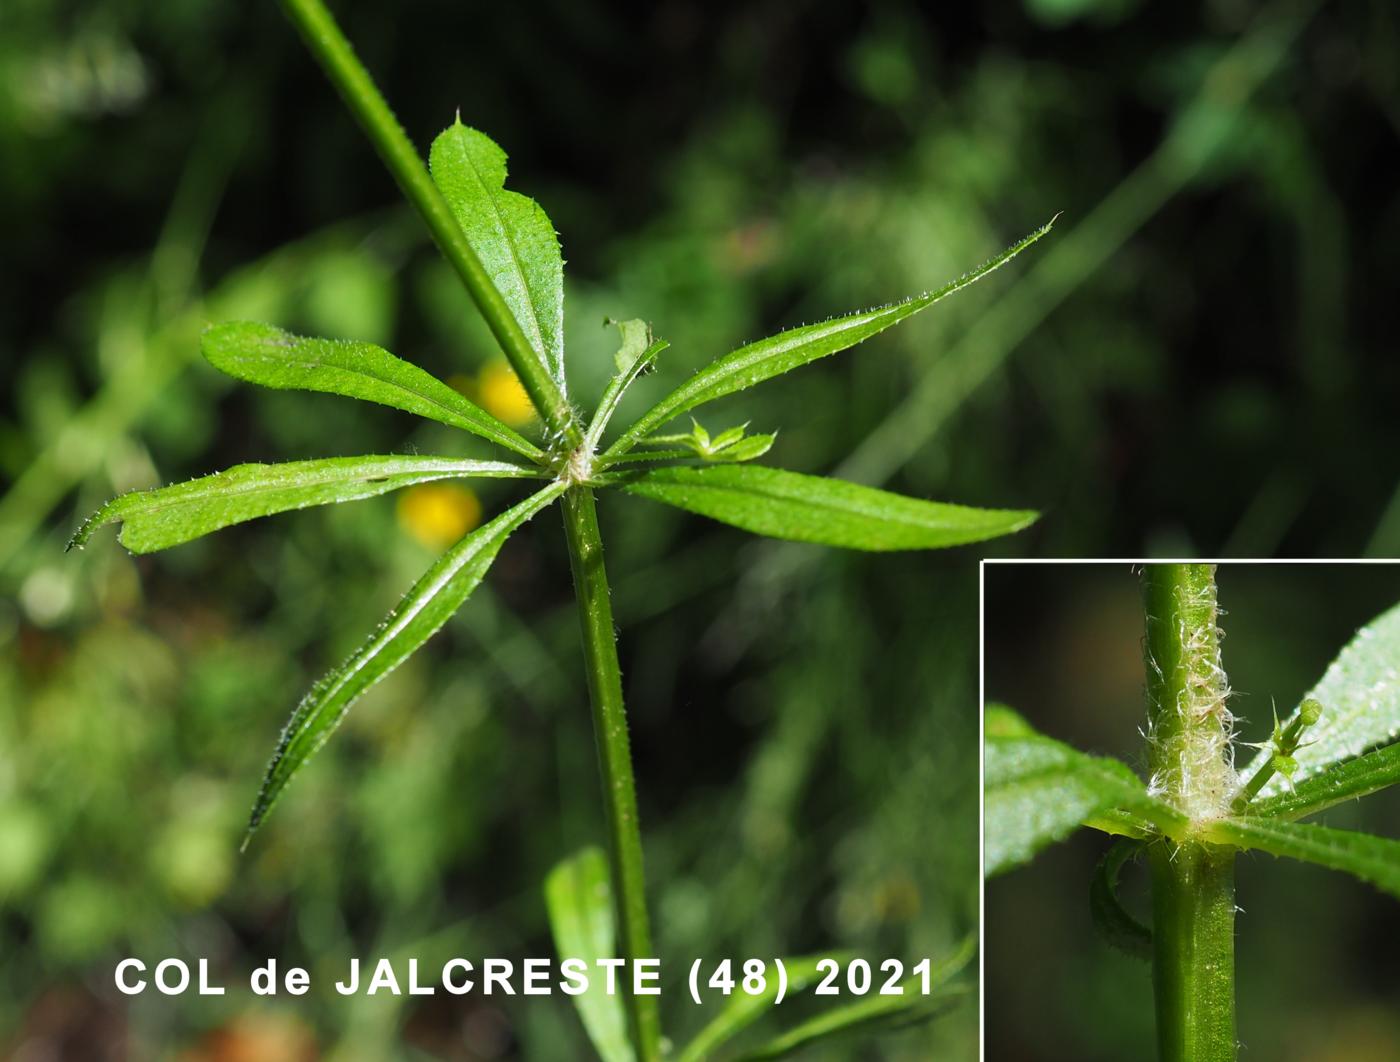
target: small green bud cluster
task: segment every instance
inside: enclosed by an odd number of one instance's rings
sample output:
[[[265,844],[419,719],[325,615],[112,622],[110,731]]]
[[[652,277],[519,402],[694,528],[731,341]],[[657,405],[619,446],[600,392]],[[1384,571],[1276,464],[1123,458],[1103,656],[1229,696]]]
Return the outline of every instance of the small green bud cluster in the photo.
[[[1323,714],[1323,706],[1315,699],[1306,697],[1300,705],[1297,714],[1286,724],[1280,723],[1275,713],[1273,732],[1269,741],[1253,746],[1271,751],[1269,757],[1242,787],[1232,803],[1232,810],[1238,812],[1244,809],[1275,773],[1290,783],[1298,768],[1296,753],[1304,744],[1302,737],[1305,731],[1319,722]]]

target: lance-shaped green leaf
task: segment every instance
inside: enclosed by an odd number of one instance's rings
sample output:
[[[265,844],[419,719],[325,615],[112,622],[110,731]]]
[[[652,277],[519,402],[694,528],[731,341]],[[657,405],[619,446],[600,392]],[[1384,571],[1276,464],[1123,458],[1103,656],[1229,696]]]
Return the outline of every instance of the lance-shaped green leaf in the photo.
[[[1149,794],[1142,782],[1127,765],[1113,759],[1088,755],[1033,731],[1023,719],[1003,706],[989,706],[984,727],[984,872],[988,878],[1030,860],[1039,850],[1068,836],[1073,830],[1104,813],[1125,811],[1169,832],[1181,828],[1181,815]]]
[[[748,388],[770,378],[851,347],[968,286],[1000,267],[1049,232],[1054,219],[995,257],[940,288],[899,302],[793,329],[741,347],[705,366],[641,417],[607,451],[608,456],[619,454],[675,417],[702,404]]]
[[[504,189],[507,173],[505,152],[486,135],[457,121],[435,139],[430,152],[430,172],[468,241],[547,371],[560,387],[564,388],[563,335],[563,263],[556,231],[542,207],[529,197]]]
[[[1035,512],[981,509],[914,499],[854,483],[760,466],[727,464],[710,467],[668,467],[601,475],[601,481],[618,483],[624,491],[684,509],[761,535],[855,549],[878,551],[943,548],[986,539],[1018,531],[1036,520]]]
[[[699,1032],[677,1057],[675,1062],[703,1062],[720,1046],[736,1036],[768,1013],[774,1005],[779,988],[778,978],[774,975],[766,978],[764,990],[753,994],[743,991],[732,994],[718,1015]],[[817,964],[825,959],[844,963],[850,956],[843,953],[829,953],[819,956],[787,958],[783,960],[787,973],[787,997],[804,990],[822,977],[824,973]]]
[[[556,481],[463,538],[438,560],[405,595],[365,643],[347,661],[320,679],[301,701],[282,734],[251,815],[248,837],[257,829],[294,774],[325,743],[353,702],[362,694],[416,651],[459,609],[480,582],[506,539],[513,531],[562,494],[567,485]]]
[[[616,958],[615,928],[608,859],[601,849],[590,847],[557,864],[545,879],[545,900],[557,954],[561,958],[583,959],[592,968],[597,960]],[[602,979],[591,977],[587,991],[571,997],[590,1039],[603,1062],[631,1062],[635,1057],[628,1038],[627,1024],[621,995],[607,993]]]
[[[539,448],[445,383],[416,366],[371,343],[296,336],[272,325],[249,322],[228,322],[207,328],[200,343],[203,355],[214,366],[232,377],[276,389],[301,389],[342,395],[389,406],[453,426],[497,443],[535,461],[543,456]]]
[[[1327,769],[1330,765],[1355,757],[1368,749],[1400,737],[1400,604],[1362,628],[1332,663],[1315,687],[1302,700],[1316,700],[1324,707],[1319,723],[1307,730],[1307,740],[1293,755],[1297,765],[1291,775],[1295,785]],[[1260,791],[1265,798],[1286,791],[1288,782],[1282,776],[1274,776]],[[1272,752],[1265,748],[1242,774],[1249,777]],[[1289,724],[1299,715],[1297,709],[1288,717]]]
[[[171,486],[121,495],[100,508],[79,527],[68,547],[83,546],[98,527],[121,520],[120,542],[134,553],[145,554],[180,544],[227,526],[276,513],[317,505],[358,500],[419,483],[449,478],[479,477],[500,478],[534,478],[544,475],[538,470],[502,462],[444,458],[371,455],[269,464],[241,464],[219,473]]]
[[[1308,824],[1250,817],[1225,818],[1209,825],[1202,832],[1203,838],[1214,843],[1263,851],[1343,871],[1372,884],[1396,897],[1400,897],[1400,842],[1356,832]]]
[[[1336,764],[1300,783],[1293,789],[1252,804],[1247,808],[1250,816],[1294,820],[1316,813],[1348,800],[1356,799],[1400,783],[1400,742],[1372,751],[1356,759]]]
[[[628,321],[618,323],[623,332],[623,344],[616,356],[618,371],[610,381],[599,403],[585,437],[584,446],[587,453],[595,450],[606,428],[628,388],[670,344],[664,340],[651,341],[649,328],[644,333],[648,345],[639,351],[634,350],[637,339],[636,326],[646,327],[643,321]]]

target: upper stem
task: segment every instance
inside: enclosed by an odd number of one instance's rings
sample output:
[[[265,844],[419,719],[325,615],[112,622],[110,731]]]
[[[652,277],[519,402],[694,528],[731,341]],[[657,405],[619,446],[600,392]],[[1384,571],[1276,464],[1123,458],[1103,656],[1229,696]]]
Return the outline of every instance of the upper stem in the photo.
[[[462,281],[504,352],[545,425],[568,443],[575,446],[581,436],[577,421],[562,389],[546,369],[474,251],[408,137],[322,0],[282,0],[283,8],[371,141],[403,192],[422,217],[439,248]]]
[[[1230,717],[1225,704],[1228,691],[1219,653],[1218,608],[1213,565],[1163,564],[1146,566],[1143,577],[1146,624],[1145,653],[1149,710],[1149,759],[1154,788],[1197,824],[1227,814],[1235,772],[1229,763]],[[1236,1058],[1233,931],[1234,919],[1234,851],[1190,840],[1180,843],[1164,837],[1149,845],[1153,900],[1153,974],[1160,1062],[1232,1062]]]
[[[589,488],[576,485],[564,495],[562,505],[576,596],[579,607],[595,734],[607,821],[610,858],[620,955],[631,967],[638,958],[653,958],[646,900],[641,837],[627,725],[608,584],[594,498]],[[622,979],[630,1033],[638,1062],[656,1062],[660,1057],[660,1023],[656,996],[633,995],[631,977]]]
[[[1232,718],[1227,707],[1228,687],[1220,660],[1217,595],[1213,564],[1155,564],[1146,566],[1142,575],[1147,628],[1144,648],[1147,676],[1149,723],[1149,760],[1153,788],[1194,821],[1226,814],[1233,791],[1234,775],[1229,760]]]

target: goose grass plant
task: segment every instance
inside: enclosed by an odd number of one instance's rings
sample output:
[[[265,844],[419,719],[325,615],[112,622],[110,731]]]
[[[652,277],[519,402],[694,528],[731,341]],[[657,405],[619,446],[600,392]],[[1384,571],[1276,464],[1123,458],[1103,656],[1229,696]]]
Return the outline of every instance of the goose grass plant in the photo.
[[[239,321],[215,324],[204,332],[201,352],[212,366],[242,381],[273,388],[318,391],[385,405],[455,427],[509,454],[509,460],[440,456],[373,455],[238,466],[189,482],[123,495],[100,508],[78,530],[71,545],[83,546],[100,526],[120,521],[120,542],[136,554],[161,550],[240,522],[309,506],[357,500],[429,481],[478,477],[517,479],[530,488],[522,499],[447,549],[352,656],[311,687],[284,728],[252,810],[245,847],[298,772],[330,736],[357,698],[422,646],[469,598],[512,533],[557,502],[563,518],[580,618],[607,825],[606,851],[591,848],[562,861],[546,883],[547,906],[560,955],[641,959],[653,954],[644,882],[641,834],[608,582],[594,498],[597,490],[613,490],[675,507],[769,537],[873,551],[945,548],[1010,534],[1031,524],[1036,513],[945,504],[753,463],[772,447],[775,433],[750,433],[746,424],[712,432],[693,418],[688,432],[662,432],[683,414],[864,341],[986,276],[1046,234],[1049,224],[945,286],[899,302],[801,327],[740,347],[699,370],[608,442],[607,430],[624,394],[667,348],[642,320],[620,321],[616,372],[590,417],[569,396],[563,340],[563,264],[556,232],[539,203],[506,188],[506,155],[488,136],[456,120],[434,140],[426,167],[321,0],[284,0],[284,8],[418,213],[493,333],[539,419],[538,437],[528,438],[414,364],[368,342],[296,336],[270,324]],[[949,979],[968,957],[964,954],[941,966],[936,988],[835,1010],[754,1049],[751,1057],[775,1057],[849,1028],[901,1022],[937,1012],[960,991]],[[624,992],[621,998],[589,992],[575,999],[586,1029],[601,1058],[652,1061],[664,1055],[656,997]],[[763,1000],[739,995],[682,1057],[706,1058],[764,1014]]]
[[[989,706],[984,720],[985,874],[990,877],[1013,869],[1083,825],[1117,838],[1099,865],[1089,893],[1095,924],[1109,943],[1152,964],[1159,1054],[1161,1062],[1230,1062],[1236,1058],[1234,943],[1236,855],[1253,850],[1340,869],[1400,899],[1400,841],[1299,821],[1345,801],[1357,799],[1400,782],[1400,604],[1361,629],[1286,719],[1275,723],[1269,740],[1249,747],[1236,739],[1227,677],[1222,665],[1215,565],[1148,564],[1142,576],[1146,630],[1144,653],[1148,707],[1145,780],[1117,759],[1088,755],[1037,732],[1008,706]],[[1146,861],[1151,887],[1151,926],[1139,923],[1117,896],[1120,871],[1138,856]]]

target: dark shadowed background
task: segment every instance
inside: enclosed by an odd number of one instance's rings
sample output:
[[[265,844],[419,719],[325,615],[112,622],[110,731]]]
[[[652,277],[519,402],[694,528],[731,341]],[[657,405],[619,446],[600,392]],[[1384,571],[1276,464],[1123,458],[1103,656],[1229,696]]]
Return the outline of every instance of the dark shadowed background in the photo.
[[[600,835],[593,754],[561,533],[550,514],[512,540],[479,594],[429,648],[366,697],[242,857],[236,846],[264,762],[299,693],[359,641],[451,536],[516,495],[501,484],[397,496],[274,518],[138,561],[105,533],[80,555],[61,552],[76,522],[114,492],[187,478],[242,461],[482,446],[347,399],[234,387],[197,356],[202,325],[237,317],[381,343],[509,414],[490,338],[274,3],[9,0],[0,13],[0,1050],[20,1058],[571,1058],[586,1048],[564,1000],[347,1000],[317,991],[300,1003],[116,997],[109,976],[118,956],[209,955],[231,984],[265,956],[333,972],[348,955],[546,954],[539,881],[556,858]],[[1400,266],[1400,203],[1391,156],[1400,126],[1400,15],[1384,0],[1336,5],[1017,0],[978,5],[808,2],[488,5],[334,3],[417,145],[461,114],[509,151],[513,186],[540,199],[563,236],[571,388],[584,399],[600,392],[616,345],[602,318],[646,317],[673,345],[631,410],[745,338],[936,286],[1063,211],[1053,235],[996,276],[858,349],[734,400],[714,416],[780,432],[774,461],[940,499],[1044,509],[1037,528],[989,549],[997,554],[1388,554],[1400,549],[1394,279]],[[949,951],[976,924],[976,548],[935,555],[858,556],[765,543],[666,509],[603,503],[638,762],[652,901],[662,958],[778,953],[845,945],[908,956]],[[816,1058],[971,1058],[976,1008],[965,1007],[923,1029]],[[668,1029],[683,1037],[700,1019],[684,1001],[667,1007]]]

